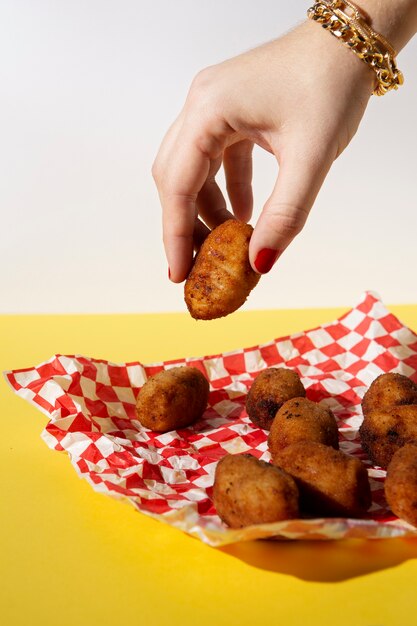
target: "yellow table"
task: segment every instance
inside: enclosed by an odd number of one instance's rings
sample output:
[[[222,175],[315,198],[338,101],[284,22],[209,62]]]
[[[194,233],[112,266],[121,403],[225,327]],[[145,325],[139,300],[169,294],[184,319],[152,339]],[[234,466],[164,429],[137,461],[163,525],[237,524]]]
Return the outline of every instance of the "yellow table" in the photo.
[[[0,618],[3,625],[104,626],[117,624],[153,626],[240,625],[277,624],[284,626],[416,626],[417,540],[391,540],[324,542],[254,542],[237,544],[221,549],[213,549],[171,527],[136,512],[133,508],[98,494],[85,482],[79,480],[66,455],[49,450],[39,436],[47,418],[14,395],[2,379],[0,383],[1,455],[1,544]],[[242,312],[211,323],[195,322],[185,314],[66,316],[0,316],[0,370],[32,366],[57,353],[80,353],[117,362],[139,360],[146,362],[218,352],[252,345],[333,320],[345,311],[341,309],[323,310]],[[406,324],[417,329],[417,306],[389,307]]]

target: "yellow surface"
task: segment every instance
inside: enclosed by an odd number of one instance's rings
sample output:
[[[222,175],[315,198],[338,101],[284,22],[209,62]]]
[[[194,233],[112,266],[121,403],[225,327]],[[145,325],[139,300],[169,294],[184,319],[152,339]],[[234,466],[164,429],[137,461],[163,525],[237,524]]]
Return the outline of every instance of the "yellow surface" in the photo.
[[[16,395],[0,380],[1,449],[0,453],[1,507],[1,549],[0,618],[3,625],[103,626],[112,625],[180,626],[212,624],[234,626],[263,624],[289,626],[416,626],[417,540],[348,541],[323,543],[251,542],[215,550],[164,524],[136,512],[127,505],[95,493],[86,482],[79,480],[66,455],[49,450],[39,436],[47,418]],[[0,316],[0,370],[33,366],[56,353],[81,353],[118,362],[137,360],[149,362],[184,356],[210,354],[263,342],[329,321],[345,312],[341,309],[323,310],[243,312],[212,323],[194,322],[186,314],[75,316]],[[389,307],[405,324],[417,329],[417,306]]]

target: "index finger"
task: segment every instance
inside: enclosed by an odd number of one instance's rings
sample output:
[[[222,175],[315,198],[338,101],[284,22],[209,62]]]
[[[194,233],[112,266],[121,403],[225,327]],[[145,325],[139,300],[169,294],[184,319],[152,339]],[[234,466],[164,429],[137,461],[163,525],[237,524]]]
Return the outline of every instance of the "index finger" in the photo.
[[[211,161],[218,157],[223,152],[224,136],[220,136],[208,131],[200,131],[199,134],[183,128],[173,144],[170,153],[166,156],[164,170],[160,175],[159,190],[163,213],[163,239],[172,282],[182,282],[187,276],[192,265],[194,228],[197,215],[196,203],[198,194],[205,182],[209,173]]]

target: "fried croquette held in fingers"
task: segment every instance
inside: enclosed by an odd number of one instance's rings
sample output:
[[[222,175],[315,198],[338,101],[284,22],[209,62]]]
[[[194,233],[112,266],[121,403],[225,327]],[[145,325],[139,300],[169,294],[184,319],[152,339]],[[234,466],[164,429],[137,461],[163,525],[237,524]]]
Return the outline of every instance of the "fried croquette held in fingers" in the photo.
[[[298,500],[298,490],[294,480],[286,473],[270,464],[259,460],[249,454],[239,454],[235,455],[227,454],[219,462],[216,468],[213,490],[213,500],[217,513],[224,523],[233,528],[240,528],[251,525],[276,522],[289,519],[293,519],[299,517]]]
[[[186,304],[191,315],[194,319],[209,320],[225,316],[235,311],[243,305],[252,289],[256,286],[260,277],[252,268],[249,261],[249,243],[253,230],[250,225],[232,219],[226,221],[217,227],[207,236],[196,256],[193,266],[185,283],[184,293]]]
[[[140,390],[136,405],[137,418],[143,426],[157,432],[165,432],[187,427],[199,419],[206,409],[209,393],[209,383],[203,374],[197,369],[193,367],[176,367],[160,372],[148,379]]]
[[[289,473],[296,481],[300,494],[300,510],[308,514],[318,516],[360,517],[367,511],[371,504],[371,493],[367,470],[360,460],[320,443],[309,441],[300,441],[283,449],[273,461],[274,464]]]
[[[417,404],[411,404],[409,405],[398,405],[385,410],[379,410],[375,409],[366,415],[360,427],[359,431],[362,447],[374,465],[377,465],[383,468],[387,467],[396,451],[408,443],[417,443]]]
[[[379,376],[374,380],[365,394],[362,401],[362,409],[364,417],[375,410],[382,411],[386,410],[393,406],[417,404],[417,385],[410,378],[398,373],[386,373]]]
[[[385,495],[389,506],[394,514],[412,525],[417,527],[417,445],[413,444],[407,444],[396,452],[388,466],[386,479],[384,485]]]
[[[302,383],[298,375],[295,371],[285,368],[269,368],[259,373],[253,382],[246,399],[246,410],[251,421],[257,426],[264,429],[269,430],[276,413],[285,402],[294,397],[304,397],[306,392]]]
[[[282,449],[296,442],[305,440],[318,442],[336,449],[339,449],[337,423],[333,414],[329,408],[313,402],[304,397],[290,399],[284,403],[278,411],[272,423],[268,439],[268,447],[272,458],[276,457]]]

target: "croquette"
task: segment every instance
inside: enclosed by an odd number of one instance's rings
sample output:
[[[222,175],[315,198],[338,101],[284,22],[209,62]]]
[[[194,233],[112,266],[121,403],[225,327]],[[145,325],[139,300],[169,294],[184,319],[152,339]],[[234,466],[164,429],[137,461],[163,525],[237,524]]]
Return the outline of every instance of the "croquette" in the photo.
[[[250,225],[232,219],[226,221],[211,231],[203,243],[195,258],[193,266],[185,283],[184,292],[186,304],[191,315],[194,319],[208,320],[223,317],[235,311],[243,305],[252,289],[256,286],[260,277],[252,268],[249,261],[249,243],[253,230]]]
[[[374,410],[383,411],[388,409],[393,406],[417,404],[417,385],[412,380],[405,376],[397,373],[386,373],[377,377],[372,383],[363,398],[362,405],[363,416],[366,416]]]
[[[298,503],[298,490],[294,480],[285,472],[268,463],[259,460],[249,454],[239,454],[235,455],[227,454],[219,462],[216,468],[213,492],[213,500],[217,513],[224,523],[233,528],[239,528],[255,524],[271,523],[289,519],[297,518],[299,514]]]
[[[284,368],[269,368],[259,373],[253,382],[246,399],[246,409],[249,417],[254,424],[259,427],[268,430],[271,426],[273,420],[277,412],[284,403],[290,399],[296,397],[304,397],[306,392],[302,383],[298,375],[295,371]]]
[[[206,378],[197,368],[182,366],[162,371],[148,379],[141,389],[137,400],[136,411],[138,419],[143,426],[158,432],[165,432],[187,427],[199,419],[205,411],[207,405],[209,392],[209,384]]]
[[[400,405],[391,407],[389,410],[374,410],[366,415],[359,430],[362,447],[374,465],[377,465],[383,468],[387,467],[396,451],[407,443],[417,443],[417,404],[410,405]]]
[[[413,444],[408,444],[395,452],[387,470],[387,474],[384,486],[386,499],[393,513],[398,517],[404,520],[414,526],[417,526],[417,445]]]
[[[311,441],[299,441],[281,450],[278,456],[272,460],[274,464],[284,470],[295,479],[300,493],[300,508],[302,512],[319,517],[324,516],[361,517],[371,505],[371,493],[367,470],[360,460],[323,444]]]
[[[305,440],[314,441],[330,446],[335,449],[339,449],[337,423],[331,410],[304,397],[290,399],[284,403],[278,411],[272,423],[268,439],[268,447],[272,458],[279,454],[280,450],[296,442]]]

